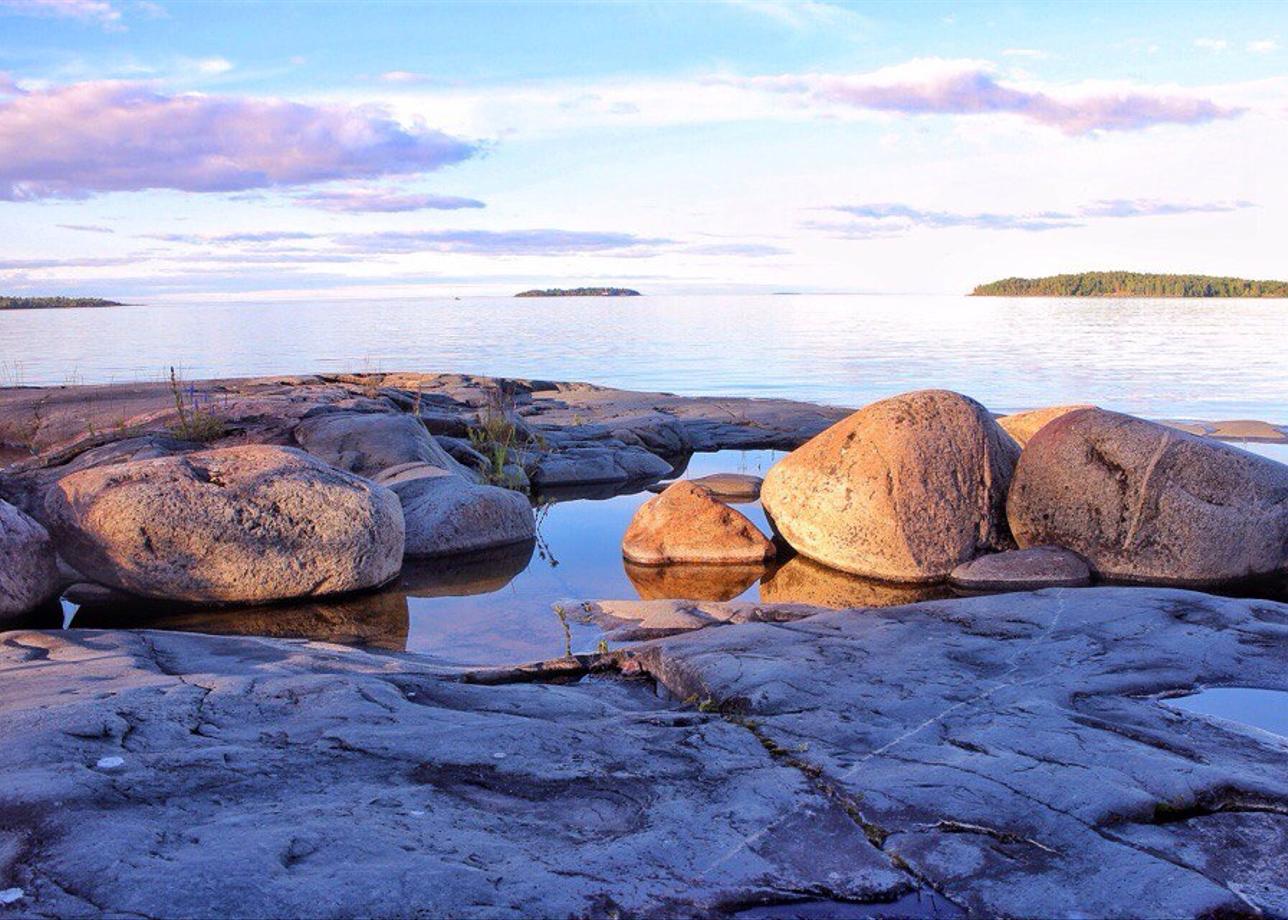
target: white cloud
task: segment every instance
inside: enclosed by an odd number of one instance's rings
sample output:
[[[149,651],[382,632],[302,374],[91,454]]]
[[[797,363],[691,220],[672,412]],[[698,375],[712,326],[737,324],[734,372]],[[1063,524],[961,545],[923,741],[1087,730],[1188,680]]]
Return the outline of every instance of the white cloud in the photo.
[[[121,22],[122,14],[109,0],[0,0],[0,9],[24,15],[45,16],[75,20],[99,25],[109,31],[118,31],[124,28]]]
[[[1217,53],[1226,51],[1229,47],[1229,42],[1224,39],[1205,37],[1196,38],[1193,43],[1195,47],[1203,49]]]
[[[1260,40],[1249,41],[1246,45],[1246,50],[1251,53],[1260,54],[1269,54],[1274,53],[1279,50],[1279,45],[1277,41],[1272,39],[1264,39]]]
[[[1037,49],[1021,48],[1010,48],[1002,51],[1002,55],[1009,57],[1016,57],[1035,60],[1049,58],[1049,53]]]
[[[801,31],[817,28],[846,26],[854,28],[867,27],[868,20],[857,12],[822,0],[722,0],[723,4],[762,16],[794,30]]]
[[[201,59],[194,61],[194,66],[197,71],[204,75],[217,75],[225,73],[233,69],[234,65],[225,58],[216,56]]]

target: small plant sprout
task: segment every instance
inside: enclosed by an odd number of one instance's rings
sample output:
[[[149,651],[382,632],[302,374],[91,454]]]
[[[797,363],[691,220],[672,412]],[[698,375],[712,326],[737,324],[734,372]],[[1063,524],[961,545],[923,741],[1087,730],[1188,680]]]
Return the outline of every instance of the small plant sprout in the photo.
[[[201,396],[193,384],[183,384],[174,367],[170,367],[170,385],[175,404],[178,420],[171,430],[177,438],[204,443],[215,440],[226,433],[226,424],[223,418],[203,407]]]

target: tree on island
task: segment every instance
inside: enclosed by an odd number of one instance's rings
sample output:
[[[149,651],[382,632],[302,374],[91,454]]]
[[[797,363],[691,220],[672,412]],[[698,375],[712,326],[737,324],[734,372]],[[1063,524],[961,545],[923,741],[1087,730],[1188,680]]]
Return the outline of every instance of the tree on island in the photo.
[[[641,296],[639,292],[633,289],[612,287],[582,287],[569,289],[537,289],[520,292],[514,296],[519,297],[541,297],[610,296]]]
[[[1013,277],[978,286],[971,293],[975,296],[1128,297],[1189,298],[1222,297],[1227,298],[1288,297],[1288,282],[1247,280],[1238,278],[1197,275],[1139,273],[1120,271],[1108,271],[1057,275],[1033,279]]]
[[[48,309],[90,307],[99,307],[122,306],[119,302],[93,297],[80,297],[48,296],[40,297],[0,296],[0,310],[11,309]]]

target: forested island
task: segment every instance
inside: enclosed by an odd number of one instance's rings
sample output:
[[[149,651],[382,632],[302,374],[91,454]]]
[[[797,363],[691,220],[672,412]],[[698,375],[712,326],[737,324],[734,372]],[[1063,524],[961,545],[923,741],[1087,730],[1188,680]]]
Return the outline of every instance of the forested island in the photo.
[[[1247,280],[1238,278],[1197,275],[1139,273],[1118,271],[1065,274],[1032,279],[1013,277],[977,286],[971,294],[977,296],[1117,297],[1288,297],[1288,282]]]
[[[583,287],[568,289],[537,289],[520,292],[514,296],[519,297],[564,297],[587,296],[616,297],[625,296],[641,296],[639,292],[632,289],[612,287]]]
[[[104,307],[121,306],[121,303],[101,298],[87,297],[64,297],[60,296],[32,297],[0,296],[0,310],[39,309],[51,309],[85,307]]]

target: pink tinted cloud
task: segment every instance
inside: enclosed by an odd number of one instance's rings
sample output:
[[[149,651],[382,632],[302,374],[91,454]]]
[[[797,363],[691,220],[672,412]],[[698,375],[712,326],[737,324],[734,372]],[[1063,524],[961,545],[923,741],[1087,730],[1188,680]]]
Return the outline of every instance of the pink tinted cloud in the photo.
[[[403,126],[378,107],[317,106],[272,99],[163,94],[138,83],[88,82],[0,97],[0,200],[29,200],[52,197],[78,198],[101,192],[165,188],[194,192],[224,192],[426,172],[468,158],[479,149],[473,144],[421,125]]]
[[[952,72],[939,68],[939,72],[902,80],[877,79],[878,75],[837,75],[813,74],[755,78],[745,81],[746,85],[781,93],[798,94],[808,99],[870,110],[917,114],[1013,114],[1075,136],[1100,131],[1135,131],[1159,124],[1196,124],[1236,116],[1241,110],[1221,106],[1210,100],[1188,96],[1156,94],[1138,91],[1090,95],[1066,99],[1038,91],[1013,87],[1000,82],[988,69],[975,65]]]
[[[428,194],[402,194],[383,189],[362,189],[318,191],[299,196],[295,199],[300,205],[338,212],[378,213],[405,212],[423,210],[453,210],[485,208],[485,203],[474,198]]]

